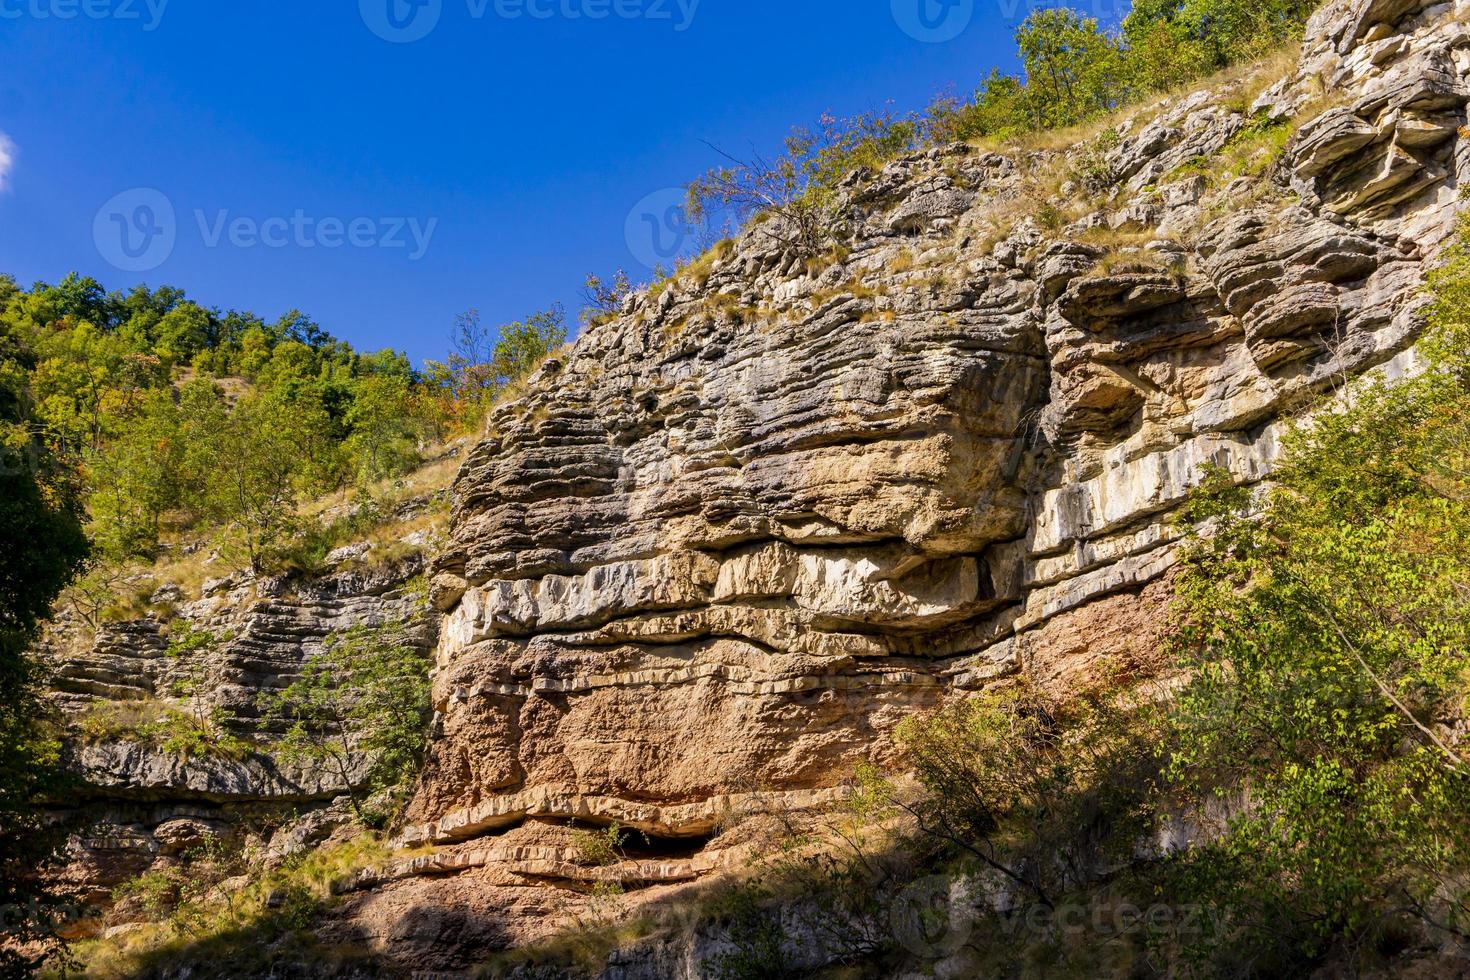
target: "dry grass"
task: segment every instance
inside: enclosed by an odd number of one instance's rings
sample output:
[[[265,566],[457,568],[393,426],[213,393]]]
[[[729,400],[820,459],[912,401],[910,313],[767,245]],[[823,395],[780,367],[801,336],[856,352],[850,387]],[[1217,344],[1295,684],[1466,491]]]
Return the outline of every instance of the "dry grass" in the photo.
[[[436,446],[425,451],[429,461],[405,475],[380,481],[367,488],[367,493],[372,499],[391,504],[398,503],[431,494],[449,486],[463,461],[462,456],[448,456],[449,446]],[[351,506],[360,493],[357,488],[346,488],[315,499],[303,505],[299,513],[304,518],[318,517],[326,512]]]
[[[704,289],[713,273],[715,266],[729,256],[734,251],[735,243],[729,239],[723,239],[710,248],[681,267],[678,271],[678,277],[686,280],[699,290]]]
[[[1294,42],[1256,60],[1228,68],[1209,76],[1190,81],[1091,121],[1070,128],[1034,132],[1010,140],[991,143],[986,149],[1016,149],[1035,152],[1059,152],[1093,141],[1110,129],[1116,129],[1130,123],[1148,122],[1182,99],[1201,91],[1225,93],[1224,106],[1248,115],[1250,105],[1260,94],[1295,71],[1300,59],[1301,47]]]
[[[121,980],[138,976],[187,975],[201,980],[270,975],[271,967],[285,963],[319,966],[323,974],[366,957],[363,950],[322,947],[311,930],[320,913],[337,902],[332,885],[366,869],[379,867],[391,857],[402,858],[432,853],[431,849],[393,855],[379,835],[364,831],[358,840],[309,852],[275,870],[251,875],[251,883],[239,888],[224,881],[201,894],[186,895],[166,916],[110,938],[77,943],[71,950],[76,960],[72,968],[49,967],[45,977],[82,976],[99,980]]]
[[[254,749],[253,744],[226,731],[212,716],[190,713],[172,702],[154,698],[135,701],[96,701],[74,724],[84,742],[127,742],[148,745],[181,758],[202,757],[233,760],[242,759]]]
[[[1032,154],[1017,194],[998,204],[988,220],[978,226],[975,248],[984,255],[1012,234],[1021,217],[1030,215],[1044,232],[1058,233],[1096,209],[1098,194],[1087,191],[1085,177],[1077,172],[1079,151],[1105,140],[1109,132],[1120,132],[1150,121],[1188,95],[1205,90],[1224,94],[1222,105],[1244,114],[1259,95],[1297,69],[1301,47],[1293,43],[1264,57],[1179,86],[1158,96],[1081,125],[1064,129],[1037,132],[1005,141],[981,141],[971,144],[990,151]],[[1293,123],[1251,128],[1244,137],[1233,141],[1223,165],[1250,174],[1262,173],[1279,157],[1297,124]],[[1079,237],[1106,245],[1141,244],[1155,236],[1139,232],[1139,242],[1128,242],[1125,234],[1090,229]],[[1215,170],[1216,161],[1199,160],[1179,168],[1160,183]],[[1061,191],[1070,182],[1078,189],[1068,196]],[[1308,110],[1317,113],[1327,106],[1314,103]]]
[[[809,297],[808,301],[814,309],[818,308],[834,299],[843,296],[849,296],[859,299],[867,300],[874,299],[885,294],[882,290],[862,283],[855,279],[838,286],[816,292]]]
[[[1185,269],[1183,256],[1138,248],[1110,252],[1099,259],[1089,274],[1093,276],[1102,276],[1138,273],[1166,272],[1181,278]]]
[[[172,714],[177,713],[179,709],[170,703],[154,698],[132,701],[99,701],[94,703],[79,717],[76,724],[83,737],[93,740],[113,739],[141,731],[151,726],[165,723]]]
[[[1107,226],[1096,226],[1086,229],[1077,235],[1076,239],[1081,242],[1111,249],[1139,248],[1161,239],[1154,229],[1146,229],[1139,231],[1127,231],[1115,230]]]
[[[811,257],[805,260],[805,267],[807,275],[814,279],[829,269],[846,262],[852,253],[852,249],[844,244],[837,244],[821,255]]]

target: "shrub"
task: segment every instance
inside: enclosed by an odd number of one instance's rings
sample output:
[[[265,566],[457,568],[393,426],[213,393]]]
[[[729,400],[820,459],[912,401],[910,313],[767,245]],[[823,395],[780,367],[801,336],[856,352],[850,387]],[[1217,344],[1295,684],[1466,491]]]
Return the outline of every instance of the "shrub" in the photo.
[[[1225,823],[1219,836],[1180,859],[1181,880],[1234,912],[1233,926],[1205,944],[1201,956],[1232,958],[1249,949],[1287,962],[1312,961],[1341,941],[1362,945],[1388,921],[1401,920],[1441,937],[1470,937],[1470,894],[1464,878],[1470,861],[1470,829],[1462,817],[1470,801],[1470,755],[1464,743],[1463,722],[1470,685],[1470,493],[1470,390],[1463,300],[1470,282],[1470,259],[1461,243],[1434,279],[1432,366],[1424,375],[1392,386],[1378,381],[1355,385],[1339,406],[1326,406],[1290,437],[1276,489],[1261,503],[1217,471],[1185,515],[1213,529],[1192,541],[1181,586],[1179,647],[1195,678],[1179,697],[1175,713],[1180,747],[1171,764],[1173,781],[1199,800],[1249,789],[1249,805]]]
[[[632,285],[625,271],[620,268],[611,279],[605,281],[597,275],[589,275],[585,281],[583,293],[586,305],[581,315],[581,320],[585,326],[597,326],[617,316],[621,311],[624,302],[632,291]]]
[[[838,184],[854,170],[875,168],[917,145],[922,133],[917,119],[885,112],[844,119],[825,114],[815,130],[797,129],[786,140],[784,153],[772,161],[758,156],[743,160],[726,154],[727,164],[710,171],[690,185],[686,213],[693,223],[715,215],[728,215],[737,224],[743,224],[759,213],[768,218],[755,225],[763,233],[807,256],[815,256],[845,236]]]
[[[423,761],[427,725],[431,710],[428,654],[402,639],[406,623],[395,623],[376,628],[358,627],[331,636],[324,651],[303,665],[301,676],[286,689],[266,699],[266,712],[288,726],[282,743],[283,757],[326,764],[349,789],[356,813],[366,819],[375,819],[364,811],[363,802],[371,793],[401,789],[416,775]],[[359,773],[354,759],[360,754],[368,761],[365,775]]]
[[[1058,703],[1025,684],[959,701],[930,716],[905,722],[898,736],[926,794],[919,804],[905,806],[915,817],[921,832],[1002,878],[1021,895],[1022,902],[1054,908],[1062,894],[1090,885],[1096,869],[1130,855],[1149,819],[1162,768],[1157,708],[1100,691]]]
[[[1255,59],[1297,37],[1317,0],[1139,0],[1116,32],[1105,31],[1096,20],[1066,8],[1035,10],[1017,30],[1017,42],[1024,70],[1020,77],[993,71],[968,101],[944,96],[928,107],[927,128],[930,138],[940,142],[986,138],[1008,139],[1040,130],[1066,128],[1106,115],[1150,93],[1169,90],[1239,62]]]

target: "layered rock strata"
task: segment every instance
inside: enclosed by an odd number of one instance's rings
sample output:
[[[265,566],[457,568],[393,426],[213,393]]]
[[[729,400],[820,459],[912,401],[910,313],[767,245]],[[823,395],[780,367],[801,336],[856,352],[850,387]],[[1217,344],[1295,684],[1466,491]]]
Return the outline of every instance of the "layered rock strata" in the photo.
[[[1104,671],[1155,671],[1179,540],[1178,508],[1212,466],[1250,485],[1267,481],[1296,411],[1369,370],[1413,371],[1425,275],[1455,229],[1462,183],[1470,173],[1470,1],[1332,0],[1312,19],[1298,64],[1151,105],[1067,150],[947,146],[909,155],[843,183],[839,243],[820,258],[787,247],[777,225],[759,221],[670,280],[638,294],[545,365],[518,398],[498,408],[456,480],[451,540],[430,570],[438,630],[431,756],[398,839],[434,852],[362,875],[322,935],[431,972],[456,972],[551,932],[607,878],[667,897],[743,860],[751,843],[735,815],[808,811],[836,799],[859,763],[895,764],[894,728],[939,702],[1023,674],[1062,693]],[[221,651],[211,699],[244,725],[260,690],[282,684],[332,629],[389,616],[399,594],[355,585],[327,596],[228,595],[190,618],[253,622]],[[119,813],[115,838],[159,855],[209,812],[158,811],[261,799],[324,801],[334,790],[293,772],[174,771],[101,744],[87,766]],[[87,654],[61,664],[64,697],[85,700],[157,693],[171,678],[147,623],[104,636]],[[619,955],[609,977],[700,976],[698,949],[675,947]],[[614,871],[585,859],[573,828],[616,824],[643,832]]]
[[[895,725],[949,697],[1024,672],[1062,691],[1100,669],[1153,670],[1180,534],[1174,514],[1211,466],[1252,484],[1268,478],[1292,412],[1369,369],[1412,371],[1425,272],[1452,231],[1470,152],[1464,133],[1470,47],[1464,4],[1339,0],[1314,17],[1300,62],[1280,79],[1248,79],[1161,103],[1068,151],[987,151],[957,144],[910,155],[843,184],[844,242],[820,260],[798,254],[761,222],[668,282],[640,293],[544,366],[522,397],[498,410],[456,481],[452,542],[435,566],[435,599],[445,618],[438,653],[433,751],[401,840],[445,848],[426,879],[378,885],[347,910],[361,940],[391,948],[406,911],[452,893],[487,944],[513,944],[538,931],[547,881],[576,881],[569,841],[547,850],[545,827],[616,822],[690,851],[679,874],[702,875],[709,837],[750,800],[799,809],[830,798],[861,762],[890,763]],[[513,843],[527,833],[542,842],[537,864]],[[432,963],[464,966],[453,942]]]
[[[672,836],[704,834],[744,786],[816,794],[882,747],[893,724],[953,690],[978,687],[1062,646],[1085,658],[1077,615],[1117,594],[1137,596],[1169,572],[1178,535],[1171,514],[1211,464],[1253,483],[1269,474],[1287,412],[1348,376],[1410,361],[1425,268],[1451,229],[1468,144],[1462,140],[1470,35],[1447,5],[1335,3],[1315,19],[1302,69],[1241,108],[1239,88],[1176,99],[1068,155],[989,153],[958,145],[912,155],[847,183],[844,206],[856,230],[849,244],[815,269],[758,224],[706,266],[642,295],[545,366],[525,397],[501,409],[458,477],[452,546],[437,564],[437,599],[446,616],[436,686],[439,729],[410,837],[440,843],[473,838],[534,817],[592,816]],[[1037,183],[1054,174],[1070,181],[1089,153],[1090,212],[1054,231],[1028,209]],[[1295,133],[1279,156],[1260,134]],[[1127,655],[1132,629],[1110,644]]]
[[[42,652],[51,674],[52,699],[76,727],[65,757],[78,782],[49,814],[73,830],[61,882],[91,909],[75,930],[84,935],[100,929],[115,887],[151,870],[183,865],[214,840],[233,847],[249,843],[272,860],[311,845],[350,820],[343,775],[307,761],[284,761],[277,752],[280,723],[267,718],[268,696],[299,678],[303,663],[321,652],[332,636],[359,627],[393,626],[398,640],[428,652],[436,642],[437,620],[422,600],[424,557],[412,555],[384,566],[365,565],[366,544],[335,552],[324,575],[255,579],[242,572],[205,582],[193,599],[177,586],[164,586],[151,596],[152,611],[146,618],[88,628],[78,615],[64,609]],[[172,715],[211,733],[225,748],[174,746],[149,728]]]

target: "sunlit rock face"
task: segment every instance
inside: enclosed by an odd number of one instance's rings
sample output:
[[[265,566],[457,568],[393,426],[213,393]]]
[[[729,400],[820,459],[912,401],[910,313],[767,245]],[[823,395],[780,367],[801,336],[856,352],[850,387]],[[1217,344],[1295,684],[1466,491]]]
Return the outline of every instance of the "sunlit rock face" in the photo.
[[[988,152],[961,145],[916,153],[843,183],[843,247],[817,259],[796,254],[760,222],[669,283],[639,294],[551,361],[496,413],[457,477],[451,541],[429,569],[438,613],[413,619],[414,642],[437,648],[431,754],[398,840],[438,850],[359,879],[323,934],[430,973],[461,970],[554,930],[608,871],[579,860],[571,824],[622,824],[648,837],[615,871],[633,893],[663,894],[736,865],[749,853],[729,817],[749,808],[797,813],[835,799],[861,763],[896,764],[894,728],[940,702],[1023,674],[1063,695],[1105,670],[1156,672],[1179,539],[1178,509],[1211,465],[1250,485],[1268,480],[1292,413],[1354,376],[1414,369],[1424,278],[1456,224],[1462,182],[1470,173],[1470,3],[1334,0],[1313,19],[1299,65],[1259,84],[1234,83],[1143,108],[1111,133],[1064,150]],[[83,846],[114,879],[203,834],[231,800],[325,805],[342,789],[320,774],[219,763],[183,765],[140,750],[95,745],[81,761],[119,813]],[[234,721],[250,723],[262,690],[286,684],[333,630],[408,616],[411,567],[377,581],[333,577],[304,594],[225,584],[184,615],[233,637],[218,650],[206,698]],[[104,634],[90,651],[58,653],[59,700],[76,711],[93,699],[153,696],[172,682],[162,638],[145,624]],[[695,976],[691,950],[623,956],[619,978]],[[294,829],[291,847],[325,832]]]
[[[453,544],[437,565],[437,598],[446,616],[438,657],[435,747],[404,839],[445,844],[480,839],[538,820],[613,820],[669,838],[705,836],[745,792],[787,795],[795,806],[833,789],[863,760],[889,758],[894,725],[943,698],[1025,670],[1063,689],[1105,660],[1150,664],[1179,533],[1173,514],[1209,464],[1256,483],[1270,474],[1286,413],[1340,380],[1376,367],[1409,368],[1424,270],[1453,226],[1459,179],[1466,169],[1467,33],[1450,8],[1398,2],[1332,4],[1315,19],[1299,71],[1263,92],[1204,91],[1141,114],[1108,139],[1063,152],[1004,155],[955,146],[912,155],[845,184],[852,250],[809,264],[757,224],[706,268],[638,297],[545,366],[524,396],[499,410],[459,476]],[[1076,223],[1041,214],[1035,184],[1082,171],[1098,189]],[[1283,154],[1259,134],[1293,133]]]

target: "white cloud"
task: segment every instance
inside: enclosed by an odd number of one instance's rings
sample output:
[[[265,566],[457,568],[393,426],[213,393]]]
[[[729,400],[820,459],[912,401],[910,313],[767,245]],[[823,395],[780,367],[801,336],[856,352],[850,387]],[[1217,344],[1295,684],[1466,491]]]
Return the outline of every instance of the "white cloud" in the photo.
[[[16,154],[16,148],[12,140],[4,133],[0,131],[0,191],[8,188],[8,179]]]

